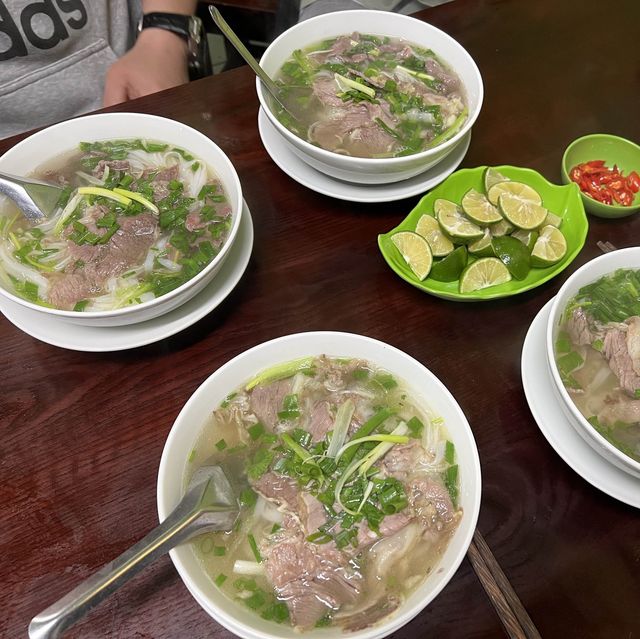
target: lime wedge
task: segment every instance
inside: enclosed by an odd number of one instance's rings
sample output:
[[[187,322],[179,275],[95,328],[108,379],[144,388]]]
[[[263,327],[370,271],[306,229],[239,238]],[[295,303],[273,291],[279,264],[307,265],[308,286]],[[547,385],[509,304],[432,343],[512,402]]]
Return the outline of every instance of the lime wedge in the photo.
[[[468,261],[467,250],[465,246],[459,246],[448,255],[439,261],[434,261],[431,270],[428,278],[439,281],[448,282],[457,280],[464,269]]]
[[[440,257],[445,256],[453,251],[454,247],[453,243],[444,235],[438,222],[433,216],[424,213],[419,220],[416,226],[415,232],[426,239],[430,247],[433,257]]]
[[[534,245],[531,255],[531,262],[533,266],[544,267],[554,264],[561,260],[567,254],[567,243],[565,238],[561,231],[552,225],[546,225],[539,231],[539,236]]]
[[[507,282],[511,280],[511,276],[508,269],[501,260],[495,257],[488,257],[477,260],[466,267],[460,277],[459,287],[460,293],[467,293],[494,286]]]
[[[555,214],[550,211],[548,211],[545,219],[543,223],[544,226],[551,225],[557,228],[561,226],[562,222],[562,218]]]
[[[527,230],[532,230],[537,228],[543,224],[548,212],[544,207],[528,200],[523,199],[510,193],[502,193],[499,198],[498,202],[500,211],[506,219],[516,227]],[[494,189],[501,185],[497,185]]]
[[[517,196],[521,199],[538,205],[542,205],[542,199],[538,193],[531,187],[524,183],[512,181],[497,183],[487,191],[487,197],[492,204],[497,205],[500,196],[505,193]]]
[[[484,173],[484,187],[486,192],[488,192],[492,186],[500,182],[510,181],[510,179],[499,172],[495,169],[491,167],[487,167]]]
[[[398,250],[412,271],[418,279],[423,280],[427,277],[431,268],[433,259],[429,245],[425,238],[418,234],[410,231],[401,231],[391,236],[391,240]]]
[[[473,221],[480,225],[486,225],[498,222],[503,219],[501,214],[495,206],[491,204],[485,195],[472,188],[466,192],[462,199],[461,204],[464,213]]]
[[[470,221],[461,211],[455,203],[444,199],[437,199],[434,203],[434,208],[438,221],[445,232],[458,243],[470,241],[481,238],[484,233],[483,229]]]
[[[511,223],[504,219],[501,219],[499,222],[489,225],[489,227],[492,236],[496,237],[506,235],[511,233],[514,229],[514,227]]]
[[[522,242],[515,238],[508,236],[498,237],[493,239],[492,244],[495,255],[504,263],[512,277],[519,280],[525,279],[530,270],[530,252]]]
[[[530,253],[538,237],[538,232],[534,230],[526,231],[521,229],[517,229],[511,233],[511,237],[516,239],[523,243]]]
[[[492,232],[486,227],[483,237],[467,245],[469,253],[473,254],[477,257],[493,256],[494,252],[492,246]]]

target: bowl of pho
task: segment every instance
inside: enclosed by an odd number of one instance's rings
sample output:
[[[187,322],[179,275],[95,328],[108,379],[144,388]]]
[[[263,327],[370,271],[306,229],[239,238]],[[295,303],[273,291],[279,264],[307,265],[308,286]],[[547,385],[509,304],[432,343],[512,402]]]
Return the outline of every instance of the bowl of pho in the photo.
[[[198,388],[177,417],[163,450],[158,479],[158,512],[162,521],[178,502],[192,474],[202,465],[220,464],[234,485],[242,509],[233,532],[206,534],[170,552],[185,585],[208,614],[236,635],[250,639],[343,636],[372,639],[389,635],[421,612],[450,581],[467,551],[478,518],[481,484],[479,460],[471,428],[458,404],[441,382],[422,364],[396,348],[367,337],[347,333],[313,332],[285,336],[256,346],[223,365]]]
[[[40,314],[69,322],[97,326],[117,326],[148,320],[178,307],[204,288],[213,279],[226,258],[238,230],[242,208],[242,192],[237,173],[224,152],[206,136],[182,123],[148,114],[116,113],[85,116],[57,124],[34,134],[17,144],[0,158],[0,172],[44,180],[63,187],[55,209],[45,220],[30,223],[9,199],[0,199],[0,294]]]
[[[483,98],[483,85],[478,67],[464,48],[446,33],[429,24],[404,15],[381,11],[356,10],[324,14],[296,24],[273,41],[262,56],[260,64],[280,87],[280,96],[287,107],[286,111],[273,102],[258,80],[256,86],[261,107],[277,131],[301,160],[329,176],[351,182],[370,184],[390,183],[410,178],[431,168],[449,154],[467,134],[479,114]]]
[[[604,458],[621,469],[640,478],[640,301],[640,248],[632,247],[607,253],[588,262],[568,278],[554,299],[547,326],[546,348],[554,389],[566,416],[578,433]]]

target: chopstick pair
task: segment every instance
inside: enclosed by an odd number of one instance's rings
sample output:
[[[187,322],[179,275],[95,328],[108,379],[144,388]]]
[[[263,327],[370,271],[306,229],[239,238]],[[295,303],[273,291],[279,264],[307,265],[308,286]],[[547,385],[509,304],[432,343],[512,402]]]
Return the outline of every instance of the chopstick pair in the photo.
[[[500,619],[507,633],[511,639],[541,639],[541,636],[519,598],[512,587],[480,532],[476,529],[467,553],[469,559],[476,574]]]

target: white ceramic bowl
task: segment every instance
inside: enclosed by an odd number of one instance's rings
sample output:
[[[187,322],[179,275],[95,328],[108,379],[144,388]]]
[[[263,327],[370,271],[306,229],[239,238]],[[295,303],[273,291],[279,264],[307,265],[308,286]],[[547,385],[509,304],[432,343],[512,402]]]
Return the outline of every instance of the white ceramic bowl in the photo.
[[[309,355],[321,355],[364,358],[382,367],[404,381],[411,394],[444,418],[449,435],[455,445],[460,471],[460,505],[465,513],[438,566],[395,613],[380,624],[368,629],[343,635],[355,639],[376,639],[392,633],[418,614],[429,604],[451,579],[466,553],[476,525],[480,505],[481,479],[478,454],[471,429],[460,407],[444,385],[423,365],[398,349],[377,340],[354,334],[330,332],[307,332],[281,337],[259,345],[239,355],[214,372],[193,394],[177,417],[164,447],[159,470],[157,493],[159,518],[163,521],[177,504],[184,492],[187,460],[213,409],[231,392],[239,387],[259,371],[277,363]],[[228,630],[245,639],[299,639],[300,635],[291,628],[266,621],[240,604],[231,600],[215,587],[203,570],[190,545],[183,545],[171,551],[171,557],[186,586],[204,610]],[[344,634],[335,629],[315,629],[307,634],[317,639],[335,638]]]
[[[404,157],[376,159],[351,157],[325,150],[303,140],[284,127],[271,111],[269,98],[260,81],[256,79],[256,89],[261,106],[276,129],[299,158],[314,168],[332,177],[347,181],[368,184],[390,183],[410,178],[429,169],[449,154],[463,139],[478,117],[483,99],[483,84],[479,70],[473,59],[461,45],[446,33],[427,23],[404,15],[382,11],[356,10],[328,13],[300,22],[283,33],[271,43],[261,58],[260,64],[272,78],[294,50],[308,46],[323,39],[356,32],[402,38],[409,42],[431,49],[458,74],[466,90],[469,114],[466,122],[459,132],[443,144],[422,152]]]
[[[640,269],[640,247],[632,247],[604,254],[588,262],[572,274],[565,282],[554,299],[552,304],[546,329],[546,345],[547,359],[555,393],[562,409],[568,420],[581,437],[598,453],[612,464],[636,477],[640,477],[640,464],[616,448],[593,428],[576,407],[563,383],[555,361],[554,351],[562,314],[569,300],[577,294],[580,288],[620,268]]]
[[[201,133],[190,127],[174,120],[146,114],[128,113],[110,113],[84,116],[51,126],[32,135],[20,142],[0,157],[0,171],[15,175],[28,176],[39,167],[60,155],[77,148],[80,142],[123,138],[142,138],[169,143],[185,149],[208,164],[220,179],[232,210],[233,220],[228,239],[218,254],[201,272],[180,287],[154,300],[111,311],[79,312],[45,308],[17,296],[0,286],[1,295],[42,315],[43,322],[48,316],[72,323],[95,326],[115,326],[137,323],[164,314],[181,305],[202,290],[215,276],[226,258],[238,232],[242,210],[242,191],[238,176],[230,160],[214,142]]]

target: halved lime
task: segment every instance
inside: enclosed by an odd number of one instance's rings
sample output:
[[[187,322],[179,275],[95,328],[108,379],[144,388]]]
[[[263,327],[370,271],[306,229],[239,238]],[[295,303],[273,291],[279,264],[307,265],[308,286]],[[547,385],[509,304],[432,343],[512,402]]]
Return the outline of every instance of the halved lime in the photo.
[[[434,262],[428,278],[439,281],[448,282],[457,280],[464,269],[468,261],[467,250],[465,246],[459,246],[448,255],[442,259]]]
[[[501,219],[499,222],[489,225],[489,228],[492,236],[496,237],[506,235],[511,233],[514,229],[514,227],[511,223],[504,219]]]
[[[524,244],[530,253],[531,252],[535,243],[538,238],[538,232],[534,230],[527,231],[520,229],[516,229],[510,235]]]
[[[567,243],[565,238],[561,231],[552,225],[546,225],[540,230],[538,239],[536,241],[531,254],[531,263],[533,266],[546,267],[556,263],[562,259],[567,253]]]
[[[411,231],[401,231],[391,236],[391,240],[397,248],[405,261],[418,279],[423,280],[427,277],[431,268],[433,259],[429,245],[425,238]]]
[[[486,196],[473,188],[466,192],[462,199],[461,204],[464,213],[473,221],[480,225],[486,225],[498,222],[503,219],[502,216],[496,207],[490,203]]]
[[[530,270],[530,252],[522,242],[515,238],[507,236],[493,238],[492,244],[495,254],[505,265],[508,269],[510,274],[516,279],[521,280],[525,279]]]
[[[467,245],[469,253],[471,253],[478,257],[493,256],[494,252],[492,246],[492,234],[488,227],[485,230],[483,237]]]
[[[511,276],[508,269],[501,260],[495,257],[488,257],[477,260],[466,267],[460,277],[459,287],[460,293],[467,293],[494,286],[505,283],[511,280]]]
[[[561,227],[562,221],[562,217],[559,216],[548,210],[547,215],[542,225],[551,225],[557,228]]]
[[[487,167],[484,173],[484,183],[485,191],[488,192],[491,187],[500,182],[510,181],[510,178],[505,176],[495,169],[491,167]]]
[[[426,239],[430,247],[433,257],[440,257],[445,256],[453,251],[454,246],[450,239],[446,237],[442,231],[439,222],[432,216],[427,214],[423,214],[418,221],[415,232]]]
[[[548,213],[544,207],[528,200],[523,199],[510,193],[502,193],[499,198],[498,202],[499,208],[504,217],[515,226],[522,229],[529,230],[535,229],[542,225]],[[501,185],[497,185],[494,189]]]
[[[492,204],[497,205],[500,196],[505,193],[517,196],[521,199],[538,205],[542,205],[542,199],[538,193],[530,186],[521,182],[509,181],[507,182],[501,182],[494,185],[487,191],[487,197]]]
[[[454,241],[463,242],[472,241],[483,236],[484,230],[472,222],[465,216],[454,202],[440,198],[435,200],[434,205],[436,216],[442,228]]]

